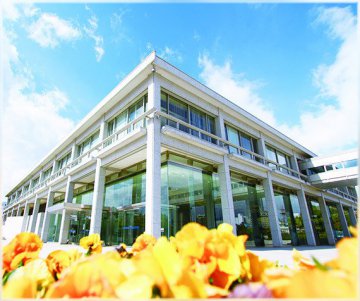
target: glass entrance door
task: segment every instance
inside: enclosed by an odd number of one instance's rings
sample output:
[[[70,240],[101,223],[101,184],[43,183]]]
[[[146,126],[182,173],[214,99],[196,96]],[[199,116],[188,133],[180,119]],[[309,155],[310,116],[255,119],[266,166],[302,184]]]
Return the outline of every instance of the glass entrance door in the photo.
[[[89,235],[90,225],[91,216],[91,212],[87,210],[81,210],[83,211],[73,212],[70,216],[70,220],[69,233],[68,238],[69,236],[69,242],[78,244],[81,238],[86,236]]]

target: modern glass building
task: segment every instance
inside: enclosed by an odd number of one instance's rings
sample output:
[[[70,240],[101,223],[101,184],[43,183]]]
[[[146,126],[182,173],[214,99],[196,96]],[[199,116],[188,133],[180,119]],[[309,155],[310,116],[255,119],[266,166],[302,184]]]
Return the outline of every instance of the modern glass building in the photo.
[[[129,245],[144,231],[157,237],[174,235],[185,223],[195,221],[212,228],[223,222],[231,223],[236,234],[248,234],[248,246],[318,245],[335,243],[339,238],[350,235],[347,226],[356,224],[357,196],[353,183],[343,182],[340,189],[334,187],[320,188],[311,182],[311,167],[301,167],[316,156],[312,152],[236,105],[195,80],[152,53],[139,65],[84,118],[73,132],[53,150],[20,182],[7,195],[7,201],[2,213],[6,225],[16,221],[21,223],[21,231],[32,231],[38,233],[44,241],[79,243],[80,238],[91,233],[100,233],[106,245],[116,245],[123,242]]]

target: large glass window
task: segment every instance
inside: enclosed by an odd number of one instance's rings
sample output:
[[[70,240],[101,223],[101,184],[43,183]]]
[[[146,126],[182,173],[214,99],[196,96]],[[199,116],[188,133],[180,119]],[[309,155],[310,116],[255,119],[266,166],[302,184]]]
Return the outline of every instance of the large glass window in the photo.
[[[49,228],[48,233],[47,241],[50,242],[58,242],[59,240],[60,228],[61,224],[62,214],[50,214]]]
[[[108,184],[106,184],[105,188],[104,211],[103,209],[101,235],[104,240],[106,245],[116,245],[123,242],[128,245],[132,245],[136,238],[145,231],[145,195],[146,173],[143,171],[136,174],[125,177]]]
[[[221,202],[219,192],[217,175],[209,171],[192,166],[180,164],[176,162],[167,161],[163,164],[161,172],[161,194],[162,198],[161,203],[161,219],[162,235],[169,237],[176,234],[184,225],[190,222],[197,222],[212,229],[222,222]]]
[[[317,245],[327,245],[328,243],[327,236],[321,211],[319,202],[315,200],[309,200],[308,203],[308,207],[311,218],[312,226],[314,232],[315,238]]]
[[[43,174],[42,177],[42,181],[43,181],[49,178],[50,176],[52,171],[52,167],[48,168]]]
[[[73,201],[73,203],[78,204],[88,205],[92,205],[93,195],[93,191],[88,191],[81,193],[74,196]]]
[[[161,95],[161,111],[190,124],[210,133],[215,134],[215,119],[211,116],[200,110],[192,106],[191,106],[169,94],[162,92]],[[191,134],[204,140],[211,141],[212,143],[216,143],[216,140],[198,131],[190,129],[184,125],[180,124],[179,127],[180,130]],[[162,118],[161,121],[161,125],[168,125],[176,128],[176,122]]]
[[[336,240],[340,240],[344,235],[340,220],[339,215],[338,209],[337,209],[336,205],[330,204],[331,203],[326,203],[326,207],[328,211],[332,228],[333,230],[334,236]]]
[[[265,199],[263,186],[259,184],[256,180],[232,173],[231,176],[231,182],[235,216],[236,230],[238,235],[244,234],[248,235],[248,239],[246,243],[249,246],[259,246],[272,245],[271,233],[267,207]]]
[[[256,152],[256,139],[248,135],[243,132],[236,129],[226,124],[225,127],[226,130],[227,140],[234,144],[239,146],[251,152]],[[254,159],[253,155],[243,150],[242,149],[240,153],[237,148],[230,146],[229,147],[229,151],[230,153],[234,153],[241,154],[241,155],[250,159]]]
[[[88,210],[80,210],[82,211],[72,213],[70,216],[69,234],[68,237],[70,242],[78,244],[81,238],[89,235],[90,226],[91,220],[91,212]]]
[[[297,245],[306,244],[306,238],[305,231],[300,210],[298,199],[296,195],[280,190],[275,190],[274,192],[276,208],[276,211],[282,236],[283,244],[288,245]]]

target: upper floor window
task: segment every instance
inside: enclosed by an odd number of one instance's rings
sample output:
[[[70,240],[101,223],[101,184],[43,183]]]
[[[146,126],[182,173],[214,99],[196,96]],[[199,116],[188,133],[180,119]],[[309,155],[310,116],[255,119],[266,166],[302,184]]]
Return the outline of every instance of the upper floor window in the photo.
[[[170,115],[186,123],[188,123],[196,127],[212,134],[215,134],[215,119],[211,116],[200,110],[180,100],[169,94],[162,91],[161,94],[161,111]],[[179,124],[178,128],[180,130],[202,139],[216,143],[216,140],[212,138],[205,134],[193,129],[191,129],[185,125]],[[172,127],[177,127],[176,122],[172,120],[168,120],[165,118],[161,118],[161,125],[168,125]]]
[[[89,150],[98,142],[99,138],[99,131],[98,131],[87,138],[80,144],[78,145],[77,150],[77,155],[79,156],[83,154]]]
[[[256,139],[230,126],[226,124],[225,126],[226,132],[226,137],[228,141],[243,148],[252,152],[256,152]],[[235,153],[240,154],[245,157],[252,159],[254,159],[253,155],[243,150],[239,151],[240,150],[232,146],[229,146],[229,152],[231,153]]]
[[[122,112],[110,121],[108,122],[107,131],[107,136],[111,135],[124,126],[130,122],[134,120],[146,111],[147,101],[147,95],[144,95],[130,107]],[[143,125],[143,121],[140,121],[135,124],[133,128],[137,128]],[[120,136],[125,134],[129,132],[131,132],[132,128],[129,128],[128,130],[121,133],[120,132]]]
[[[266,148],[267,158],[279,164],[280,165],[285,166],[289,168],[291,168],[290,159],[290,157],[282,152],[274,148],[267,145],[266,144]],[[280,166],[280,171],[284,172],[289,174],[291,172],[284,168],[282,168]],[[275,167],[277,166],[273,163],[269,162],[268,165],[271,167]]]
[[[45,180],[49,178],[51,174],[52,170],[52,167],[49,168],[45,171],[44,172],[42,178],[42,180]]]
[[[29,186],[31,185],[28,185],[24,186],[24,191],[23,189],[24,193],[28,191],[29,190]]]
[[[38,177],[32,181],[32,187],[34,187],[39,183],[40,177]]]
[[[71,157],[71,153],[68,153],[68,154],[64,156],[60,159],[59,159],[57,163],[57,167],[56,169],[57,171],[63,169],[69,162]]]

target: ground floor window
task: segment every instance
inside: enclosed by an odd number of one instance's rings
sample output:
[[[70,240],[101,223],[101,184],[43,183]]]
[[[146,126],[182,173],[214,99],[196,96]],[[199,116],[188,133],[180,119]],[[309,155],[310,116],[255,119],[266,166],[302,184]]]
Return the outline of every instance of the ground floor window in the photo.
[[[50,242],[58,242],[59,240],[60,229],[62,217],[62,214],[50,214],[49,228],[48,233],[47,241]]]
[[[317,246],[318,245],[327,245],[328,241],[326,231],[324,224],[324,221],[322,216],[319,202],[315,200],[308,200],[308,207],[311,219],[312,225],[313,230]]]
[[[74,212],[70,214],[70,216],[69,235],[68,236],[69,242],[78,244],[81,238],[86,236],[89,235],[91,216],[91,211],[87,210],[81,210],[83,211]]]
[[[271,232],[267,207],[265,199],[263,186],[255,180],[244,176],[233,173],[231,173],[231,180],[232,192],[234,207],[235,219],[237,235],[248,234],[247,246],[261,246],[272,245],[272,241]]]
[[[197,222],[209,228],[213,228],[222,223],[222,216],[221,201],[219,192],[218,175],[212,170],[212,166],[205,166],[192,160],[181,159],[188,164],[170,161],[163,163],[161,170],[161,234],[168,237],[174,235],[186,224],[190,222]],[[176,159],[174,155],[171,159]]]
[[[297,196],[289,192],[274,189],[274,193],[276,206],[276,211],[279,223],[283,244],[288,245],[299,245],[306,244],[306,236]]]
[[[338,209],[337,209],[336,205],[328,203],[326,203],[326,207],[328,211],[330,219],[330,221],[334,235],[335,240],[337,241],[341,239],[344,236],[343,231],[340,220],[339,215]]]
[[[357,226],[355,225],[351,222],[350,213],[350,208],[346,207],[343,207],[344,214],[347,222],[348,227],[351,226]]]

